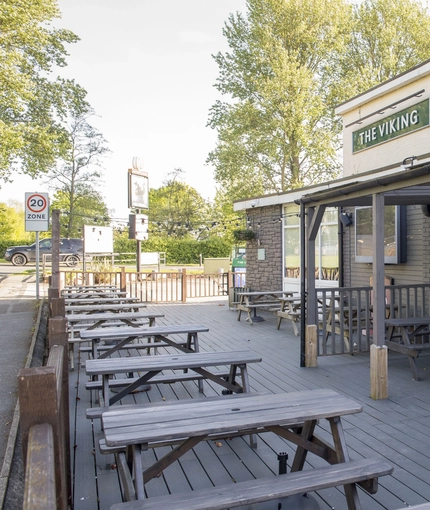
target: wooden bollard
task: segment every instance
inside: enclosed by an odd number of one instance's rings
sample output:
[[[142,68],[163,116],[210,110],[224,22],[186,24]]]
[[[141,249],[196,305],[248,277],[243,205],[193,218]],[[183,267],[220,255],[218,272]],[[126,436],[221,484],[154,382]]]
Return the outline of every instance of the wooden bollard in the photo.
[[[48,289],[48,299],[50,300],[54,298],[59,298],[59,289],[50,286]]]
[[[48,347],[50,348],[54,345],[62,345],[66,348],[68,344],[67,319],[64,317],[59,316],[55,316],[49,319],[48,328]]]
[[[64,298],[54,297],[49,300],[49,303],[50,317],[65,317],[65,300]]]
[[[318,338],[317,327],[316,325],[308,325],[306,328],[305,358],[305,367],[318,367],[317,356],[317,352],[318,348],[317,343]]]

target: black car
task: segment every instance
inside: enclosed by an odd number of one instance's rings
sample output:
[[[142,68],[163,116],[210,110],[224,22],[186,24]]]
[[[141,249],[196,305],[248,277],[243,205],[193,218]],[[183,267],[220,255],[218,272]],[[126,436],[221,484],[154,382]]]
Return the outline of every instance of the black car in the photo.
[[[60,261],[64,262],[69,266],[74,266],[83,259],[83,240],[76,238],[62,238],[60,241]],[[8,261],[11,261],[13,265],[24,265],[28,262],[35,262],[36,258],[36,243],[28,246],[16,246],[7,248],[4,258]],[[47,238],[39,241],[39,259],[43,261],[43,255],[47,254],[52,255],[52,238]],[[50,260],[51,256],[47,259]]]

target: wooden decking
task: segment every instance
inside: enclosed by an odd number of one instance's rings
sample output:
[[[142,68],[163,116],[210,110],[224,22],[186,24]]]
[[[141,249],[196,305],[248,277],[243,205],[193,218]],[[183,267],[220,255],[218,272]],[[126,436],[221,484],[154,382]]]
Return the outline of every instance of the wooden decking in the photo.
[[[253,324],[237,321],[236,312],[228,309],[227,298],[215,302],[194,304],[150,305],[146,311],[165,314],[164,318],[156,320],[158,325],[166,325],[197,322],[209,327],[209,332],[199,334],[200,350],[210,351],[250,349],[262,356],[263,362],[248,366],[251,391],[278,393],[323,388],[333,389],[355,399],[362,404],[364,412],[344,418],[346,439],[352,459],[382,456],[394,466],[394,475],[381,478],[379,490],[374,496],[359,490],[363,510],[395,510],[430,501],[430,355],[424,352],[417,360],[422,381],[413,381],[406,356],[389,352],[389,399],[375,402],[369,398],[369,356],[365,353],[321,357],[317,368],[299,368],[299,337],[294,336],[292,325],[287,321],[280,330],[276,330],[276,316],[271,312],[259,312],[267,321]],[[202,443],[147,484],[148,497],[165,494],[182,492],[278,474],[278,454],[282,452],[293,453],[289,444],[276,436],[268,433],[260,435],[257,449],[250,448],[247,437],[221,441]],[[80,360],[76,351],[75,370],[70,372],[70,411],[73,473],[74,510],[109,510],[112,504],[121,502],[121,493],[113,455],[101,455],[97,443],[101,437],[100,420],[91,421],[85,418],[85,408],[97,405],[91,392],[85,389],[86,376],[83,364],[86,353]],[[150,391],[135,393],[122,400],[122,404],[153,402],[178,399],[203,398],[220,394],[222,388],[209,382],[204,381],[204,394],[199,394],[196,381],[154,386]],[[314,494],[322,510],[346,508],[342,489],[326,489]],[[163,454],[164,448],[144,452],[143,462]],[[308,459],[308,467],[324,464],[320,459],[310,455]],[[129,350],[120,355],[139,355],[139,351]],[[161,348],[160,353],[173,352],[171,348]],[[324,430],[327,424],[319,423]]]

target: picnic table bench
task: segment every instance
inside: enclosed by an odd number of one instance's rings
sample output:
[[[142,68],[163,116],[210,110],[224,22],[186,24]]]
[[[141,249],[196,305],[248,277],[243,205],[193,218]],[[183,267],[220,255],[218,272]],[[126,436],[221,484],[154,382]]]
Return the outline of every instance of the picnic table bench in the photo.
[[[62,290],[62,297],[66,299],[88,299],[96,297],[126,297],[128,292],[116,290],[93,290],[90,292],[80,292],[77,290]]]
[[[249,391],[249,385],[247,369],[247,364],[259,362],[263,359],[248,349],[243,351],[203,352],[169,355],[148,356],[87,360],[86,365],[86,374],[92,377],[102,376],[102,380],[89,381],[86,385],[87,389],[102,389],[103,402],[110,406],[141,386],[149,383],[160,384],[158,383],[169,384],[186,380],[197,380],[201,384],[203,379],[208,379],[220,385],[228,392],[240,393]],[[228,372],[209,372],[206,367],[218,367],[220,366],[230,366]],[[138,373],[138,376],[119,379],[111,379],[115,374]],[[109,390],[113,387],[125,387],[120,391],[109,398]],[[240,373],[242,385],[237,382],[238,369]],[[204,387],[200,384],[199,389],[201,393]],[[158,375],[164,371],[168,371],[170,373]],[[174,373],[175,370],[185,371],[180,373]]]
[[[140,302],[133,302],[129,303],[109,303],[100,304],[94,303],[74,305],[69,304],[65,306],[65,311],[67,312],[85,314],[92,314],[104,311],[116,312],[129,311],[137,311],[142,308],[146,308],[148,306],[144,303]]]
[[[104,290],[108,289],[109,290],[113,289],[115,290],[119,290],[117,286],[113,284],[97,284],[87,285],[83,284],[81,285],[75,284],[77,285],[65,285],[62,290],[78,290],[83,292],[95,290]]]
[[[119,472],[127,502],[113,505],[110,510],[149,510],[172,508],[176,510],[219,510],[257,503],[335,486],[343,485],[349,510],[361,509],[356,484],[360,485],[369,492],[376,493],[378,486],[378,477],[389,474],[393,471],[392,465],[381,459],[350,460],[340,417],[362,411],[361,405],[349,398],[330,390],[313,390],[306,391],[268,395],[253,394],[241,399],[234,395],[213,401],[205,399],[183,402],[175,406],[155,406],[148,409],[141,407],[123,410],[119,406],[102,414],[102,421],[106,447],[126,446],[126,450],[115,454]],[[159,474],[200,442],[220,436],[224,437],[229,432],[245,435],[262,432],[272,432],[297,446],[290,473],[266,478],[234,483],[219,487],[145,499],[144,484]],[[140,451],[179,439],[180,444],[144,470]],[[324,419],[329,422],[333,443],[320,439],[315,432],[318,420]],[[303,471],[308,452],[325,459],[331,465]]]
[[[68,298],[64,298],[65,305],[76,305],[99,304],[122,303],[135,303],[140,301],[139,298],[115,296],[104,296],[100,297],[92,297],[82,298],[78,297]]]
[[[87,295],[96,294],[101,295],[107,293],[119,293],[123,292],[115,285],[101,285],[81,286],[78,285],[74,286],[65,286],[61,291],[62,298],[68,295],[78,293],[81,295]]]
[[[75,343],[88,342],[88,339],[81,339],[80,332],[83,330],[92,330],[101,327],[114,327],[117,329],[122,325],[126,325],[132,327],[139,327],[147,323],[151,328],[155,323],[156,318],[164,317],[164,314],[136,312],[124,312],[120,313],[108,312],[102,313],[88,314],[66,314],[69,326],[69,339],[68,339],[70,354],[71,369],[74,370],[74,347]],[[76,337],[75,333],[80,333]]]
[[[247,312],[247,321],[249,321],[251,325],[255,322],[263,321],[264,319],[256,315],[256,308],[264,308],[275,312],[280,310],[281,304],[278,298],[285,296],[291,296],[293,292],[279,291],[250,291],[242,292],[236,292],[240,302],[236,305],[236,309],[238,312],[237,320],[240,321],[242,311]]]
[[[426,351],[430,350],[430,345],[428,342],[424,343],[418,343],[416,338],[425,335],[430,335],[430,317],[422,316],[424,317],[396,318],[389,318],[384,321],[387,328],[387,332],[385,344],[389,349],[406,355],[413,375],[413,379],[418,381],[420,379],[416,363],[416,359],[422,351]],[[398,341],[393,341],[395,328],[398,328],[401,335]]]
[[[140,325],[138,321],[145,320],[151,326],[155,323],[155,319],[163,317],[166,315],[160,313],[146,312],[142,312],[124,312],[120,313],[108,312],[89,314],[66,314],[66,318],[71,328],[84,329],[92,330],[101,326],[116,326],[126,324],[133,327]]]
[[[195,352],[199,352],[198,333],[210,331],[206,326],[191,324],[184,325],[157,326],[149,327],[134,327],[126,326],[119,328],[99,328],[80,331],[81,340],[91,341],[92,345],[90,349],[92,353],[93,359],[102,358],[106,358],[116,352],[124,348],[128,348],[127,345],[137,339],[150,339],[149,342],[141,343],[133,343],[132,347],[135,349],[148,349],[169,346],[174,347],[178,350],[185,353]],[[186,335],[186,339],[184,340],[170,338],[168,335]],[[115,342],[115,345],[99,345],[102,340],[106,342]],[[103,352],[98,356],[99,350]],[[151,342],[152,338],[155,342]]]
[[[361,334],[373,334],[369,327],[372,323],[373,305],[368,303],[361,303],[360,306],[344,302],[340,296],[328,299],[328,302],[319,302],[319,325],[327,342],[328,335],[339,335],[343,340],[346,350],[350,352],[354,345],[350,343],[354,333],[358,333],[361,329]],[[387,318],[398,310],[398,306],[393,303],[385,303],[385,312]]]

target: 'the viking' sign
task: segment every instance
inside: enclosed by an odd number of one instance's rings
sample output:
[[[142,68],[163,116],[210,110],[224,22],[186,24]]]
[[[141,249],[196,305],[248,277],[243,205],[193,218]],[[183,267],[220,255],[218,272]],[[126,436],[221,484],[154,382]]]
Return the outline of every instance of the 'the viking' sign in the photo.
[[[419,103],[380,120],[374,123],[353,132],[353,153],[363,150],[386,141],[411,132],[429,125],[429,98]]]

